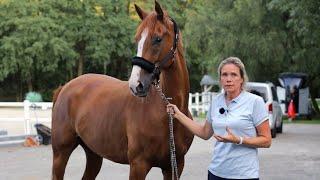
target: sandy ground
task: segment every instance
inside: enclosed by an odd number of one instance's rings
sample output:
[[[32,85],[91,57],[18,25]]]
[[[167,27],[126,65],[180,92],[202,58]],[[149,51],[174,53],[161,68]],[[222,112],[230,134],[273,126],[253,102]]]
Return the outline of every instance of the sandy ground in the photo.
[[[279,135],[273,140],[271,148],[267,149],[259,149],[260,168],[261,180],[300,180],[304,179],[313,180],[320,180],[320,125],[289,124],[285,124],[284,129],[284,133]],[[51,174],[52,152],[50,144],[49,146],[42,146],[34,148],[28,148],[20,146],[12,147],[0,147],[0,179],[11,180],[43,180],[51,178]],[[211,159],[214,140],[212,139],[205,141],[196,137],[186,157],[186,164],[181,179],[185,180],[207,179],[207,167]],[[75,150],[71,156],[66,171],[65,180],[76,180],[81,179],[85,166],[85,156],[81,146]],[[104,160],[101,170],[97,178],[99,180],[109,179],[116,180],[128,179],[129,171],[129,166],[114,163],[107,160]],[[162,179],[161,171],[157,168],[153,168],[148,175],[146,179],[154,180],[158,180]]]

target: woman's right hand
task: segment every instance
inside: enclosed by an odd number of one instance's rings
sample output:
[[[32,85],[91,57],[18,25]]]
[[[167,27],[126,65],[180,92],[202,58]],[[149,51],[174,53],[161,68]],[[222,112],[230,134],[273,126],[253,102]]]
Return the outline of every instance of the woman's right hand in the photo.
[[[169,103],[167,106],[167,112],[173,115],[173,117],[178,119],[178,118],[181,113],[181,112],[176,105],[172,104]]]

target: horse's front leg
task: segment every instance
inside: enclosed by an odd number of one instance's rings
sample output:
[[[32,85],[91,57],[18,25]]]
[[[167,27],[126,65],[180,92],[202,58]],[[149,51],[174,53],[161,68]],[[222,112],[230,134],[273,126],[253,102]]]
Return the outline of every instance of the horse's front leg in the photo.
[[[130,175],[129,180],[144,180],[151,168],[150,164],[144,160],[138,160],[138,159],[130,162]]]
[[[166,180],[172,180],[172,170],[171,165],[167,168],[162,168],[163,179]],[[181,175],[184,167],[184,158],[180,159],[182,160],[177,161],[177,165],[178,173],[179,179]],[[176,180],[176,176],[174,174],[174,179]]]

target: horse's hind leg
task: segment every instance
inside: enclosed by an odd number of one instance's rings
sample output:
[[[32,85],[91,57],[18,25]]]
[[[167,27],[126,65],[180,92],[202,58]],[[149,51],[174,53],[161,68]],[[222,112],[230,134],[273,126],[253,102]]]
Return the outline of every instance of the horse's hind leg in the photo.
[[[84,148],[86,155],[86,168],[84,174],[82,178],[84,180],[94,180],[98,174],[101,168],[102,163],[103,159],[102,157],[97,154],[87,147],[84,143],[80,143],[83,148]]]
[[[67,128],[65,130],[61,125],[61,128],[56,128],[54,132],[53,130],[52,137],[52,142],[53,158],[52,175],[52,179],[55,180],[62,180],[64,176],[66,166],[69,158],[74,149],[78,146],[79,142],[75,133],[71,130]]]

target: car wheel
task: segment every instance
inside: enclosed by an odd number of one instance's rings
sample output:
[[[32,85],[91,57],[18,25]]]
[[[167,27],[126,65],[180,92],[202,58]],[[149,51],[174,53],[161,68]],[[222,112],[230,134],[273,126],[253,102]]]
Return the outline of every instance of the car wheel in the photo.
[[[282,133],[283,131],[283,121],[281,121],[280,127],[277,127],[276,129],[277,133]]]

